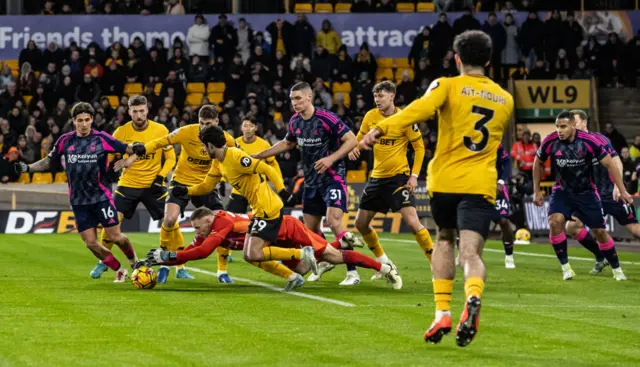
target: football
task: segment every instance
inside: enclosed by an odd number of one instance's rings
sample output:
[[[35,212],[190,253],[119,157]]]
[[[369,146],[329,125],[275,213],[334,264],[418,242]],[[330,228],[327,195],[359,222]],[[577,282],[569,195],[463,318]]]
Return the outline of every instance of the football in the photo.
[[[515,235],[515,240],[516,238],[515,244],[530,244],[530,240],[531,236],[529,231],[524,228],[522,228],[517,231]]]
[[[157,280],[157,276],[154,270],[150,267],[145,266],[141,266],[134,270],[131,276],[131,280],[134,286],[139,289],[151,289],[155,287]]]

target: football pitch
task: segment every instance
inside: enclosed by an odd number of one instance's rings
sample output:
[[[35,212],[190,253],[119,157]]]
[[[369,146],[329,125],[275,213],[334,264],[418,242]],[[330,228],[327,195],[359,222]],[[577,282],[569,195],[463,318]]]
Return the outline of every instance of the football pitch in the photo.
[[[549,245],[516,246],[515,270],[505,270],[501,243],[490,241],[484,256],[488,272],[478,337],[466,348],[457,347],[452,333],[438,345],[425,344],[422,336],[432,319],[434,308],[431,275],[426,259],[410,236],[381,233],[381,241],[388,255],[398,265],[405,287],[397,292],[384,282],[370,282],[372,271],[360,269],[361,285],[346,288],[338,285],[345,275],[343,266],[325,275],[320,283],[309,283],[290,295],[279,291],[284,281],[245,263],[238,251],[228,269],[236,284],[217,283],[215,254],[209,259],[190,263],[195,280],[176,280],[173,270],[167,284],[158,284],[154,290],[137,290],[129,283],[113,284],[114,273],[110,271],[97,281],[88,277],[95,260],[76,235],[0,235],[0,366],[111,366],[152,365],[204,366],[221,365],[286,366],[363,366],[384,365],[407,366],[577,366],[640,365],[640,253],[620,252],[628,282],[615,282],[608,267],[599,277],[587,274],[594,262],[585,250],[570,247],[571,263],[578,276],[572,281],[562,281],[561,269]],[[129,234],[140,257],[158,241],[158,234]],[[463,292],[462,272],[458,269],[452,311],[455,326],[462,310]],[[115,255],[124,262],[123,254],[116,249]],[[184,234],[189,241],[193,234]]]

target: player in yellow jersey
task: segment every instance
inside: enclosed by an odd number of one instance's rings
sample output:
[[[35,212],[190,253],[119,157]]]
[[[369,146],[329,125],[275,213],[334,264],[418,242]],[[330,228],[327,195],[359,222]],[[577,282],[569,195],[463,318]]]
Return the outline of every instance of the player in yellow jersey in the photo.
[[[178,129],[170,134],[147,143],[143,146],[138,145],[133,149],[142,155],[149,151],[154,151],[160,148],[177,144],[181,145],[181,151],[178,161],[170,186],[182,185],[187,186],[196,185],[203,181],[211,165],[212,161],[199,139],[200,130],[208,126],[218,125],[218,113],[214,105],[203,105],[199,112],[199,125],[188,125]],[[176,197],[169,192],[165,209],[165,214],[161,228],[160,238],[161,246],[165,248],[178,250],[183,247],[185,242],[179,227],[178,218],[190,201],[197,207],[204,206],[213,210],[223,209],[220,199],[216,192],[210,192],[196,196]],[[220,282],[227,283],[232,282],[227,273],[228,250],[224,249],[218,252],[218,278]],[[161,268],[158,274],[158,282],[166,282],[169,270],[168,268]],[[177,276],[181,278],[193,278],[183,267],[178,269]],[[226,145],[235,147],[236,143],[232,136],[225,132]]]
[[[120,176],[114,202],[120,218],[132,219],[139,203],[143,203],[153,220],[158,220],[163,217],[165,200],[168,194],[164,183],[167,176],[176,164],[176,157],[172,146],[152,151],[143,156],[136,156],[131,166]],[[128,102],[130,115],[133,120],[115,130],[113,136],[117,139],[128,144],[135,142],[148,142],[168,134],[168,130],[164,125],[148,120],[147,99],[143,96],[134,96]],[[107,270],[107,266],[100,261],[90,273],[91,277],[98,278]],[[101,239],[102,245],[111,249],[114,243],[108,237],[103,228]],[[116,158],[129,158],[125,156]]]
[[[256,135],[257,129],[257,124],[255,119],[250,116],[246,116],[243,120],[241,127],[243,136],[237,138],[236,142],[240,149],[249,154],[256,154],[271,147],[267,141],[261,138]],[[235,213],[247,213],[248,202],[247,199],[240,194],[237,189],[233,188],[226,210]],[[278,175],[282,176],[277,160],[274,157],[270,157],[264,160],[269,165],[276,170]]]
[[[391,263],[381,246],[376,232],[370,225],[371,221],[377,212],[386,213],[391,209],[394,213],[399,211],[425,254],[430,262],[433,249],[433,244],[429,233],[419,220],[415,207],[415,191],[425,152],[423,140],[417,124],[409,126],[404,126],[395,125],[390,127],[388,133],[373,147],[374,159],[373,170],[370,178],[363,192],[355,222],[356,227],[371,250],[380,262]],[[386,118],[402,111],[393,104],[397,88],[391,81],[384,81],[374,86],[372,90],[377,107],[371,110],[365,115],[357,138],[359,142],[371,130],[376,128],[377,124]],[[413,168],[409,167],[407,156],[407,148],[410,142],[414,151],[414,157]],[[357,147],[349,155],[350,160],[356,160],[361,154]],[[376,273],[371,280],[384,279],[380,273]]]
[[[186,195],[199,195],[211,191],[217,183],[223,178],[239,192],[248,202],[252,209],[253,216],[249,225],[249,233],[244,246],[244,257],[247,262],[271,262],[271,260],[300,260],[311,269],[313,273],[317,273],[317,265],[312,246],[300,249],[286,248],[271,246],[277,242],[278,235],[282,221],[283,199],[285,203],[291,202],[292,196],[285,189],[283,179],[277,171],[261,160],[252,158],[245,152],[237,148],[231,148],[225,145],[224,132],[219,126],[209,126],[201,131],[200,138],[211,158],[215,160],[206,178],[201,184],[187,188],[183,186],[177,186],[170,189],[175,196]],[[291,280],[301,283],[305,282],[300,275]],[[273,184],[278,194],[271,189],[267,180]]]
[[[435,320],[424,336],[427,342],[438,343],[451,329],[450,303],[455,272],[454,253],[455,233],[459,230],[460,244],[460,260],[465,276],[466,304],[457,328],[457,344],[462,347],[468,345],[477,333],[482,292],[484,288],[485,268],[481,256],[494,210],[498,179],[496,167],[497,151],[513,110],[513,99],[511,95],[484,75],[485,67],[489,65],[492,51],[491,38],[481,31],[467,31],[457,36],[454,41],[455,61],[461,76],[449,78],[440,78],[432,82],[426,94],[409,105],[403,111],[388,118],[380,123],[361,140],[361,147],[369,149],[372,145],[399,125],[408,127],[415,123],[432,117],[438,112],[438,144],[433,158],[428,166],[427,189],[431,197],[431,210],[438,229],[438,238],[433,254],[432,270],[436,311]]]

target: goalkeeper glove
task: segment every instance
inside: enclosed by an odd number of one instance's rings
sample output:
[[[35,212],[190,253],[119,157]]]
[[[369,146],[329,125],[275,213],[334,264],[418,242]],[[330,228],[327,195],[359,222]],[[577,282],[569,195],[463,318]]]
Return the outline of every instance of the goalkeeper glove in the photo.
[[[158,265],[170,261],[175,261],[177,257],[176,252],[171,252],[160,249],[152,249],[146,254],[147,262],[153,265]]]
[[[24,172],[29,173],[30,171],[29,165],[23,162],[16,162],[18,163],[14,165],[14,168],[16,172],[18,175]]]
[[[286,189],[282,189],[278,194],[278,195],[281,199],[283,202],[285,206],[293,206],[293,198],[292,194],[287,191]]]
[[[161,176],[158,175],[154,180],[152,186],[153,188],[160,189],[163,187],[165,178]]]
[[[146,149],[143,143],[138,142],[134,142],[132,146],[133,153],[137,155],[138,156],[142,156],[146,155]]]

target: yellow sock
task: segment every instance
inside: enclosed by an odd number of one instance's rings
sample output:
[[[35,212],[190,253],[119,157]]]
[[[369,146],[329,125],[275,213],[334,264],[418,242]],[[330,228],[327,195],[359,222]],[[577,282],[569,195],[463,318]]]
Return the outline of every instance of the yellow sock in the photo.
[[[184,241],[184,237],[180,229],[179,223],[177,222],[176,222],[173,229],[171,239],[171,244],[170,251],[180,251],[184,249],[185,245]],[[186,266],[183,264],[176,266],[176,269],[184,268]]]
[[[432,259],[433,247],[433,243],[429,232],[425,227],[415,234],[416,239],[421,248],[427,257],[431,264]]]
[[[217,247],[216,252],[217,250],[217,254],[218,262],[217,268],[219,272],[226,272],[227,270],[228,261],[228,257],[231,251],[227,249],[222,247]]]
[[[101,235],[100,242],[102,245],[103,246],[110,250],[112,249],[114,243],[110,240],[104,228],[101,231]]]
[[[434,296],[436,307],[436,311],[449,311],[451,303],[453,287],[453,280],[445,279],[434,279],[433,282]]]
[[[266,261],[262,262],[249,262],[253,265],[260,268],[265,271],[274,275],[287,279],[293,274],[293,271],[284,265],[279,263],[276,261]]]
[[[363,236],[364,241],[366,242],[368,247],[373,253],[376,257],[380,257],[384,255],[385,253],[382,247],[381,247],[377,233],[375,230],[371,229],[371,230],[368,234],[364,235]]]
[[[263,248],[263,252],[265,261],[274,260],[300,260],[301,256],[301,250],[299,249],[284,248],[272,246],[267,247]]]
[[[473,296],[480,298],[482,297],[484,286],[484,282],[482,278],[478,277],[470,277],[465,282],[465,290],[466,298]]]
[[[172,240],[173,234],[173,228],[166,228],[164,224],[161,225],[160,236],[160,245],[162,249],[167,250],[170,248]]]

